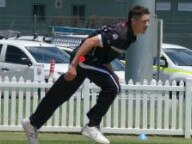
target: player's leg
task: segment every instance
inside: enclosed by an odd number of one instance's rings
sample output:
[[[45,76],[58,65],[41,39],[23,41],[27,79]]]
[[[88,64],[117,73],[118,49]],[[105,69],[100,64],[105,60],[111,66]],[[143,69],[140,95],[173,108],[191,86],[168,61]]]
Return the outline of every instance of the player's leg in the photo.
[[[79,73],[73,81],[66,81],[64,78],[64,76],[61,76],[58,80],[52,87],[48,92],[45,97],[44,97],[33,115],[31,115],[30,119],[32,124],[36,126],[39,129],[50,117],[57,108],[71,97],[73,93],[77,90],[82,83],[84,79],[84,77],[82,76],[78,76],[80,75]]]
[[[108,109],[118,93],[120,89],[119,85],[115,80],[108,70],[105,67],[101,66],[93,66],[82,64],[81,66],[84,68],[86,75],[88,78],[102,89],[98,97],[96,105],[92,108],[91,109],[87,114],[89,121],[88,125],[85,126],[82,131],[82,134],[98,142],[103,143],[110,143],[108,139],[101,133],[98,127],[99,127],[102,117],[105,115]]]
[[[101,91],[98,96],[96,105],[93,107],[91,109],[87,114],[90,120],[90,125],[99,125],[103,116],[105,115],[108,110],[108,109],[116,97],[119,92],[120,87],[119,86],[115,80],[110,73],[106,74],[108,73],[104,74],[99,72],[96,72],[94,76],[91,76],[89,77],[91,80],[92,81],[101,88]]]
[[[85,77],[79,73],[78,74],[74,80],[72,81],[67,81],[65,80],[63,75],[57,80],[51,88],[46,95],[42,100],[38,106],[35,112],[28,118],[22,120],[22,124],[26,134],[27,134],[28,140],[30,143],[31,144],[36,144],[38,143],[37,138],[37,129],[39,129],[51,116],[56,109],[64,102],[69,99],[72,95],[78,88],[82,83]]]

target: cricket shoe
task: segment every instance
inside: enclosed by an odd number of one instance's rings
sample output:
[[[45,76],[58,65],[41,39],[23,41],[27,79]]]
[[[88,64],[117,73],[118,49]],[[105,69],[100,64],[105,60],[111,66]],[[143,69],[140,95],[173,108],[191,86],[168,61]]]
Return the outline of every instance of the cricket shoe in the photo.
[[[21,122],[26,135],[28,140],[29,144],[38,144],[37,136],[38,134],[37,128],[35,128],[35,127],[31,125],[29,118],[25,118],[27,119],[23,119]]]
[[[94,127],[90,127],[87,125],[82,129],[81,133],[83,133],[81,134],[99,143],[107,144],[111,143],[110,142],[102,133],[98,128],[93,126]]]

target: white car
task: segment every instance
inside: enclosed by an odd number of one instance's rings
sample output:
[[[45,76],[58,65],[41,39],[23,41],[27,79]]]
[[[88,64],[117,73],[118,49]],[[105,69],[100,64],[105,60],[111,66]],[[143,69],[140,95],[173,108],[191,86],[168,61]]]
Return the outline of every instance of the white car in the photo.
[[[171,83],[174,79],[177,82],[181,81],[181,80],[185,82],[187,78],[192,78],[192,50],[182,46],[170,44],[162,44],[161,56],[160,61],[160,68],[159,79],[165,82],[167,80],[169,80]],[[154,65],[155,74],[154,72],[154,77],[156,77],[157,72],[156,74],[157,67],[155,66]]]
[[[11,37],[8,39],[21,40],[31,41],[44,42],[54,44],[55,46],[59,46],[72,48],[72,49],[80,44],[82,40],[83,39],[89,36],[87,35],[73,35],[71,34],[67,35],[63,35],[47,36],[40,36],[37,34],[33,34],[35,35],[23,35],[25,36],[19,35],[15,37]]]
[[[27,79],[34,80],[35,76],[34,72],[36,68],[37,74],[43,73],[44,75],[44,80],[48,79],[50,75],[50,66],[51,60],[55,60],[55,67],[54,78],[56,79],[62,74],[67,71],[70,57],[69,55],[53,45],[41,42],[35,41],[18,40],[10,39],[4,39],[0,40],[0,76],[3,77],[7,75],[10,76],[16,76],[16,78],[18,78],[22,76],[25,80]]]
[[[27,35],[21,36],[19,33],[18,35],[13,37],[9,37],[8,39],[13,40],[21,40],[30,41],[43,42],[48,43],[52,43],[53,39],[51,36],[39,36],[39,35],[35,33],[34,35]]]
[[[32,36],[26,36],[12,37],[8,39],[21,40],[29,41],[44,42],[44,43],[49,42],[50,44],[50,42],[57,47],[70,55],[74,48],[80,44],[81,40],[87,37],[89,35],[66,35],[50,37],[34,35]],[[115,59],[112,63],[112,65],[116,74],[119,76],[120,82],[120,83],[124,83],[125,81],[125,67],[123,63],[117,59]]]

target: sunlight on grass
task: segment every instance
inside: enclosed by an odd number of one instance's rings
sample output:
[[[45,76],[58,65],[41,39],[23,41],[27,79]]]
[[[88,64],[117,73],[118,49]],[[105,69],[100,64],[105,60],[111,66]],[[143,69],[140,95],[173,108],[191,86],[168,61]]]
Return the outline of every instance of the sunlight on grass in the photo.
[[[109,140],[110,140],[112,144],[191,144],[192,142],[192,140],[190,139],[184,139],[183,137],[179,137],[155,136],[148,136],[147,135],[148,139],[144,141],[139,140],[137,135],[106,135]],[[40,133],[39,136],[40,144],[95,144],[94,142],[86,138],[79,134],[75,134],[59,133]],[[27,141],[25,136],[23,132],[0,132],[0,144],[27,144]]]

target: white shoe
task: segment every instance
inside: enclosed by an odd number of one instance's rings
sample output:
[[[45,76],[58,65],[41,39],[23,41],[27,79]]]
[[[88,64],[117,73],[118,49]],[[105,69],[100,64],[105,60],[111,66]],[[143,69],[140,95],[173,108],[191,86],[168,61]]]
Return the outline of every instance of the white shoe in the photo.
[[[35,128],[35,127],[31,125],[29,118],[25,118],[27,119],[24,119],[21,121],[22,125],[27,137],[29,144],[38,144],[37,135],[38,135],[37,128]]]
[[[102,133],[97,127],[89,127],[87,124],[82,130],[81,132],[82,134],[83,135],[89,138],[90,138],[95,141],[101,143],[105,144],[109,144],[110,142]]]

